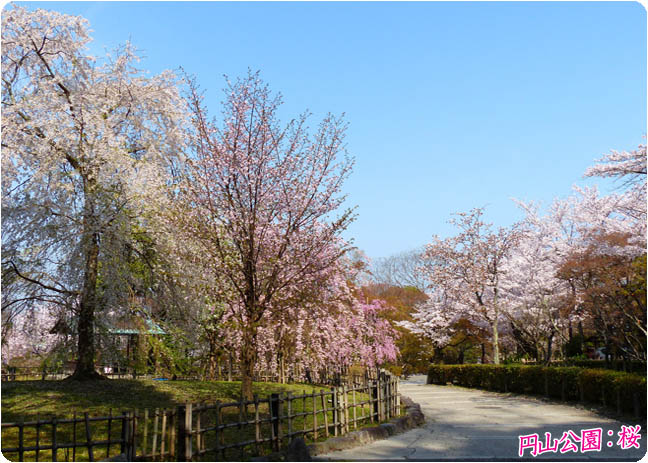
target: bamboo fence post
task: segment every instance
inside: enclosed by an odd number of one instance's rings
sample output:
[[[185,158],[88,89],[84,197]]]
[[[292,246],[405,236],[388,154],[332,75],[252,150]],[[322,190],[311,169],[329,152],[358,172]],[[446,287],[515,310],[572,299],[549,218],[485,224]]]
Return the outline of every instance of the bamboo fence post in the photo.
[[[315,441],[318,437],[317,422],[317,403],[316,394],[314,391],[312,396],[313,414],[313,438]]]
[[[113,408],[109,409],[108,426],[108,439],[109,443],[107,445],[106,455],[106,459],[110,459],[110,448],[112,421],[112,409]],[[73,460],[76,461],[75,459],[75,455],[73,455]]]
[[[167,422],[166,409],[163,409],[162,412],[161,430],[160,447],[160,457],[163,461],[166,448],[165,441],[166,437],[166,428]]]
[[[346,406],[346,395],[345,386],[341,386],[339,389],[340,394],[340,398],[338,402],[340,409],[340,424],[341,422],[340,431],[341,435],[344,435],[346,432],[346,416],[345,412]]]
[[[334,436],[338,436],[338,413],[337,409],[338,405],[337,395],[337,391],[335,387],[333,387],[332,389],[331,387],[332,395],[332,408],[333,420]]]
[[[360,422],[364,424],[364,411],[365,407],[364,400],[360,400],[361,405],[360,408]],[[363,386],[360,386],[360,393],[363,394],[365,389],[364,388]]]
[[[392,381],[391,376],[387,376],[386,379],[387,396],[386,407],[386,412],[387,410],[386,417],[387,419],[391,418],[393,410],[392,402],[393,400]]]
[[[197,451],[199,452],[203,449],[204,445],[203,444],[203,435],[201,432],[202,427],[201,426],[202,417],[203,413],[202,408],[202,404],[199,404],[200,409],[197,414],[196,421],[196,439]]]
[[[272,429],[271,440],[272,446],[274,451],[278,451],[280,446],[279,439],[280,430],[279,413],[279,394],[273,393],[270,397],[269,403],[271,422],[271,431]]]
[[[203,431],[201,426],[200,436],[200,440],[201,448],[200,446],[201,451],[204,451],[206,447],[205,436],[205,432]],[[200,415],[201,423],[205,423],[205,426],[209,421],[208,417],[205,416],[206,410],[207,409],[203,409],[200,413]]]
[[[40,424],[40,420],[37,420],[36,427],[36,453],[35,458],[37,463],[39,460],[39,444]]]
[[[127,430],[126,412],[122,411],[120,418],[121,423],[120,442],[120,454],[125,454],[127,445],[127,436],[128,428]]]
[[[389,380],[389,393],[390,397],[389,404],[389,418],[393,417],[394,415],[394,379],[390,375]]]
[[[192,404],[188,403],[186,406],[184,419],[185,425],[184,442],[185,440],[185,456],[184,454],[185,461],[191,461],[193,455],[192,448]]]
[[[324,390],[321,390],[322,403],[323,409],[324,427],[325,433],[325,437],[328,438],[329,436],[328,421],[328,417],[326,393]]]
[[[344,406],[345,428],[345,432],[349,434],[349,416],[348,401],[348,397],[347,386],[343,386],[344,399],[343,404],[344,402]]]
[[[24,425],[23,426],[24,420],[24,418],[21,418],[21,422],[18,423],[18,432],[19,434],[18,439],[18,443],[19,461],[24,461],[24,449],[23,451],[24,443],[24,429],[23,431]]]
[[[305,439],[307,432],[307,420],[308,416],[306,406],[306,392],[304,389],[302,392],[302,406],[303,428],[303,436]]]
[[[238,415],[238,420],[237,425],[239,430],[243,429],[242,428],[243,416],[244,398],[242,396],[241,399],[238,403],[239,414]]]
[[[292,439],[293,430],[292,429],[292,417],[293,419],[292,412],[292,393],[288,391],[287,396],[287,407],[288,429],[288,440]]]
[[[388,399],[386,403],[387,413],[387,419],[391,418],[392,414],[392,402],[393,398],[392,391],[392,383],[391,378],[390,376],[386,376],[386,385],[387,389]]]
[[[154,412],[154,416],[152,434],[152,450],[151,457],[153,461],[155,460],[157,448],[158,428],[158,409],[156,408]]]
[[[148,424],[148,409],[144,409],[143,423],[144,427],[143,436],[143,457],[146,458],[147,454],[147,443],[148,434],[147,436]]]
[[[177,453],[176,457],[177,461],[191,461],[192,455],[192,403],[187,403],[184,405],[178,406],[178,413],[179,427],[177,447]]]
[[[247,412],[247,408],[245,400],[241,395],[240,401],[238,402],[239,414],[237,425],[239,430],[243,429],[242,428],[242,424],[244,415],[243,408],[245,407]],[[242,461],[243,457],[243,447],[239,447],[239,456]]]
[[[390,393],[390,386],[389,377],[386,373],[383,377],[384,397],[384,419],[390,419],[390,402],[391,398]]]
[[[221,449],[221,457],[225,460],[225,450],[223,449],[224,443],[224,430],[221,426],[222,421],[221,410],[221,405],[220,401],[216,401],[216,420],[217,434],[216,438],[217,444],[217,449],[216,453],[218,454],[218,450]]]
[[[94,461],[93,451],[91,437],[88,412],[84,412],[85,430],[87,446],[88,449],[89,461]]]
[[[130,454],[130,461],[135,461],[136,451],[137,427],[137,425],[139,418],[138,410],[135,410],[132,419],[132,431],[130,435],[130,442],[129,446]]]
[[[57,462],[57,421],[55,417],[52,421],[52,460],[53,462]]]
[[[345,425],[344,402],[344,386],[340,386],[338,389],[338,414],[340,426],[340,435],[345,435]]]
[[[281,446],[281,441],[283,437],[282,418],[282,405],[284,398],[283,399],[283,394],[279,394],[278,398],[278,402],[277,406],[278,406],[277,412],[278,434],[278,444],[280,448]]]
[[[184,454],[186,453],[185,448],[184,431],[185,433],[185,423],[184,419],[185,413],[185,405],[181,405],[177,407],[178,424],[177,447],[176,457],[176,461],[183,461]],[[152,458],[154,461],[154,447],[152,450]]]
[[[353,418],[353,425],[354,429],[357,429],[357,420],[356,401],[356,392],[355,385],[352,390],[352,398]]]
[[[72,450],[73,456],[73,461],[76,461],[76,441],[77,443],[76,433],[77,415],[75,411],[73,414],[73,443],[75,444]],[[38,446],[38,442],[37,440],[37,444]],[[38,462],[38,457],[37,460]]]
[[[170,458],[172,457],[177,458],[176,451],[176,442],[177,438],[176,433],[177,413],[177,409],[171,409],[170,414],[170,435],[169,454]]]
[[[379,379],[377,381],[376,379],[377,388],[376,386],[377,393],[376,397],[377,409],[377,421],[380,422],[383,420],[382,411],[382,401],[383,397],[382,385]]]
[[[396,385],[396,410],[398,415],[400,416],[401,412],[401,403],[400,390],[399,392],[400,386],[400,381],[397,380]]]
[[[370,422],[373,423],[374,421],[374,414],[377,410],[377,407],[375,405],[374,400],[374,396],[377,395],[377,390],[371,382],[368,389],[369,393],[369,412]]]
[[[259,409],[259,402],[258,395],[254,393],[254,404],[255,416],[254,420],[255,426],[255,452],[258,456],[260,452],[260,446],[261,432],[260,428]]]

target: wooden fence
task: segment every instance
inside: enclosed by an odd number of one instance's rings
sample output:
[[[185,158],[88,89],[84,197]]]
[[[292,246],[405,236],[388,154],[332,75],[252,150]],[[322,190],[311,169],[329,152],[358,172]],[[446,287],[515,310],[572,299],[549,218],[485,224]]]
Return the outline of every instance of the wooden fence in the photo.
[[[14,423],[2,423],[2,453],[6,458],[17,461],[96,461],[100,459],[111,457],[111,446],[113,457],[121,453],[134,458],[132,437],[128,434],[129,424],[134,420],[132,414],[126,412],[120,415],[90,417],[87,412],[77,418],[76,413],[72,419],[57,419],[30,421]],[[101,429],[100,435],[102,439],[96,439],[97,435],[97,428]]]
[[[308,441],[343,435],[364,425],[384,421],[400,414],[399,379],[385,371],[380,371],[374,380],[368,377],[354,378],[346,385],[324,389],[310,394],[274,394],[265,398],[254,397],[252,401],[220,402],[209,404],[185,404],[172,409],[137,410],[124,412],[117,416],[89,417],[87,413],[77,418],[2,424],[2,452],[7,459],[19,461],[38,461],[45,456],[47,461],[95,461],[108,458],[119,453],[124,454],[128,461],[163,461],[236,460],[277,451],[288,444],[294,437],[303,437]],[[366,378],[366,384],[353,384],[353,380],[361,383]]]

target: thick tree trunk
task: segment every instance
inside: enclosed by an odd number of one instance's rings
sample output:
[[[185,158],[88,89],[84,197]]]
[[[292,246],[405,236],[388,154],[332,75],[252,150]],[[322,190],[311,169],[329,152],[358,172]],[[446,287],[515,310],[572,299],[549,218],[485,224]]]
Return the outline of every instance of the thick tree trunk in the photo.
[[[213,380],[215,379],[217,364],[217,357],[215,352],[213,348],[210,348],[208,362],[207,379],[209,380]]]
[[[495,321],[492,325],[493,343],[492,341],[493,347],[493,364],[500,364],[499,345],[499,341],[498,322],[497,317]]]
[[[241,351],[241,358],[240,362],[241,372],[241,395],[244,400],[253,400],[253,380],[254,370],[256,363],[256,334],[256,328],[248,326],[243,335],[243,343]]]
[[[546,356],[544,362],[545,365],[549,365],[551,361],[552,353],[552,344],[554,335],[553,331],[548,338],[547,341],[547,345]]]
[[[85,240],[85,245],[87,250],[86,255],[84,278],[83,286],[81,297],[77,331],[78,339],[78,358],[75,370],[73,374],[69,379],[78,380],[89,380],[106,378],[95,371],[94,365],[95,355],[94,332],[94,319],[96,304],[96,288],[98,272],[99,238],[98,233],[89,233]],[[87,219],[84,221],[87,228]]]

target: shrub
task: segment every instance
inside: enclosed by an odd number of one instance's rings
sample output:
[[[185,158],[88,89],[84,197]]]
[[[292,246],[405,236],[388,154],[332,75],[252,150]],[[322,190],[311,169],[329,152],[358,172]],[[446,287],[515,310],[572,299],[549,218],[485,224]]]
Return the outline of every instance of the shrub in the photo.
[[[536,365],[476,365],[432,365],[428,373],[428,384],[452,384],[495,391],[538,394],[553,398],[564,400],[583,401],[600,404],[612,408],[621,413],[633,413],[644,416],[646,411],[646,378],[640,375],[602,369],[586,369],[573,366],[557,367],[548,367]]]

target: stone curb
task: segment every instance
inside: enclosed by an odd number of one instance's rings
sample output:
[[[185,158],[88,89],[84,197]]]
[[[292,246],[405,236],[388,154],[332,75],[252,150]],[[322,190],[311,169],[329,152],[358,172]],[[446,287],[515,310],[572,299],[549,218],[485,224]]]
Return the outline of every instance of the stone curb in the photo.
[[[386,423],[351,432],[343,436],[334,437],[322,442],[319,442],[306,446],[302,438],[293,439],[286,450],[261,457],[252,458],[253,462],[266,461],[311,461],[311,456],[349,449],[378,440],[385,439],[392,435],[399,434],[422,425],[426,421],[419,405],[413,402],[410,398],[401,396],[401,402],[405,407],[405,416],[393,419]]]
[[[341,450],[349,449],[360,445],[364,445],[373,441],[387,438],[392,435],[399,434],[419,426],[425,422],[425,418],[421,410],[420,405],[415,403],[410,399],[406,397],[401,397],[401,403],[406,406],[405,412],[405,416],[393,419],[386,423],[352,432],[343,436],[334,437],[325,441],[312,444],[308,446],[309,455],[313,456]]]

